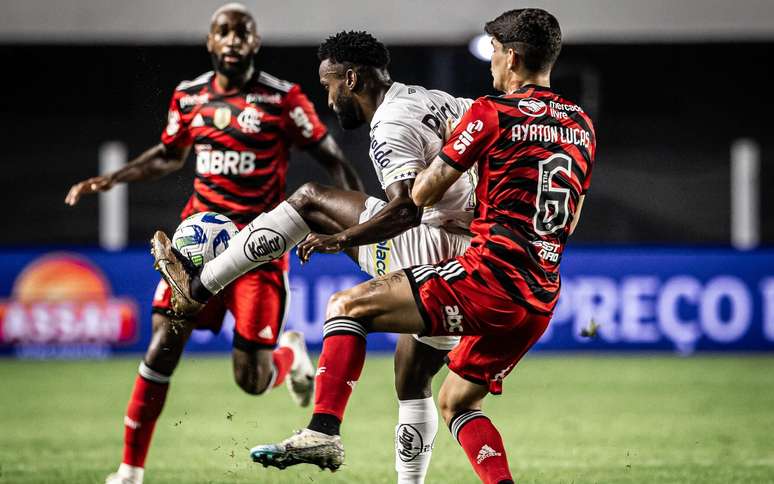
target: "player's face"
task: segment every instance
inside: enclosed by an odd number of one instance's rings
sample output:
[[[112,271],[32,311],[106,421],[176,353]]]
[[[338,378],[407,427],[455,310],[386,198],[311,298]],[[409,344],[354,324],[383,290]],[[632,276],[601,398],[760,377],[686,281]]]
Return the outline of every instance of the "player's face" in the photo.
[[[491,41],[493,48],[490,69],[493,79],[493,88],[504,93],[506,89],[506,76],[508,69],[508,61],[509,53],[498,40],[493,37],[492,36]]]
[[[239,76],[247,72],[252,64],[253,58],[260,46],[260,38],[256,31],[256,26],[253,18],[241,12],[227,11],[217,16],[211,26],[207,41],[207,48],[210,53],[215,70],[228,77]]]
[[[354,129],[364,124],[365,118],[357,103],[357,101],[346,81],[346,77],[342,72],[344,67],[332,63],[327,59],[320,64],[319,71],[320,82],[323,87],[328,93],[328,105],[335,113],[342,128],[347,129]]]

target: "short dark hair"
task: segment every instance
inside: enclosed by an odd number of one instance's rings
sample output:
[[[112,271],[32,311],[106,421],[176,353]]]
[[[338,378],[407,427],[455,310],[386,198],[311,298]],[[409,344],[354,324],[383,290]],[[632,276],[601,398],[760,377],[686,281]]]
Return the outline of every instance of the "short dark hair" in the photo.
[[[541,72],[551,68],[560,53],[562,38],[560,26],[556,18],[546,10],[535,8],[526,8],[507,11],[485,25],[485,31],[506,47],[513,48],[519,52],[524,58],[525,67],[532,72]]]
[[[378,69],[386,69],[390,62],[390,54],[384,44],[365,31],[343,31],[329,37],[321,43],[318,49],[318,59],[322,61],[328,59],[336,63],[374,67]]]

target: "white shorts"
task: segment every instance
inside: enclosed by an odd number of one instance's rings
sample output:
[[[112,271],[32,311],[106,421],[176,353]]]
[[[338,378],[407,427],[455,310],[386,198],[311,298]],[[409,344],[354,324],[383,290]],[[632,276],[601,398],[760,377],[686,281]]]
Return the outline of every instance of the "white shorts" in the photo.
[[[442,228],[425,224],[421,224],[391,239],[378,243],[359,247],[358,262],[363,271],[374,277],[420,264],[434,264],[463,254],[470,244],[470,236],[448,232]],[[436,336],[420,337],[413,335],[417,340],[439,350],[451,350],[458,344],[459,336]],[[366,201],[365,210],[360,214],[359,222],[363,223],[372,218],[387,202],[370,196]]]

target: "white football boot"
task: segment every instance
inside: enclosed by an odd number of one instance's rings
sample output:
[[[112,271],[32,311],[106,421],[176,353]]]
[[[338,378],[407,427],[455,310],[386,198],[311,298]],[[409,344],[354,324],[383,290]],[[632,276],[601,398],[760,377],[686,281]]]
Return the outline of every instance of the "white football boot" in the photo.
[[[109,475],[105,480],[105,484],[142,484],[144,476],[144,468],[132,466],[122,463],[119,467],[117,472]]]
[[[279,343],[279,347],[287,347],[292,350],[294,357],[286,382],[287,387],[293,399],[299,406],[304,407],[308,406],[314,393],[314,387],[315,369],[307,350],[304,337],[302,333],[297,331],[286,331],[280,336]]]
[[[323,469],[329,469],[334,473],[344,462],[344,449],[339,435],[333,436],[310,430],[305,428],[297,431],[290,437],[277,444],[260,445],[252,448],[250,454],[253,461],[261,464],[265,467],[271,466],[281,469],[303,463],[316,465]]]

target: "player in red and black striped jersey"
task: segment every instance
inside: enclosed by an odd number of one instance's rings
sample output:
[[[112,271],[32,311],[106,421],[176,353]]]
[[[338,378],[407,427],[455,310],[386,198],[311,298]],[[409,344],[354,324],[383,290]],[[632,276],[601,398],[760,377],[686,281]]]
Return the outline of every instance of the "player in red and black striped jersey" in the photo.
[[[559,294],[559,262],[565,244],[577,223],[590,180],[596,144],[592,122],[578,105],[561,97],[550,88],[550,74],[561,47],[561,32],[557,19],[542,9],[509,10],[485,26],[494,48],[491,64],[494,86],[504,96],[479,98],[467,111],[436,159],[417,177],[411,194],[418,207],[432,206],[466,170],[475,165],[479,171],[472,244],[465,254],[438,264],[421,265],[386,275],[334,295],[329,303],[319,366],[314,413],[307,428],[278,444],[260,445],[251,450],[254,460],[281,468],[303,462],[335,469],[343,462],[343,447],[338,433],[350,394],[361,373],[365,357],[365,340],[368,332],[420,333],[430,335],[461,335],[461,343],[448,354],[449,373],[439,393],[440,411],[483,483],[513,483],[500,433],[480,409],[487,393],[501,393],[503,379],[545,331]]]
[[[488,96],[476,100],[439,155],[440,159],[455,169],[463,172],[478,163],[480,181],[477,190],[478,204],[471,230],[475,234],[470,247],[479,257],[460,260],[468,274],[484,279],[498,296],[513,299],[536,313],[550,314],[555,306],[560,288],[559,265],[564,247],[577,219],[577,214],[590,182],[596,142],[591,120],[578,105],[563,98],[547,87],[536,85],[524,85],[514,92],[501,96]]]
[[[213,211],[227,215],[241,228],[263,212],[273,209],[284,200],[289,151],[292,145],[306,150],[325,167],[338,187],[354,190],[362,189],[362,184],[299,86],[256,70],[253,59],[261,44],[253,18],[242,4],[227,4],[217,10],[212,17],[207,43],[215,70],[180,84],[174,92],[161,142],[115,173],[86,180],[73,186],[65,201],[73,206],[82,195],[108,190],[117,183],[154,179],[181,169],[192,148],[195,154],[196,174],[193,193],[181,214],[183,218],[196,212]],[[109,476],[106,482],[127,484],[142,483],[145,462],[155,424],[164,404],[170,379],[193,329],[220,330],[226,310],[231,310],[235,319],[233,359],[235,380],[242,389],[251,394],[261,394],[286,380],[296,401],[303,405],[308,404],[314,370],[299,332],[287,332],[281,335],[287,308],[287,258],[283,258],[243,275],[209,303],[202,312],[182,325],[171,323],[170,290],[161,280],[153,302],[153,336],[139,371],[125,417],[124,457],[118,472]]]

